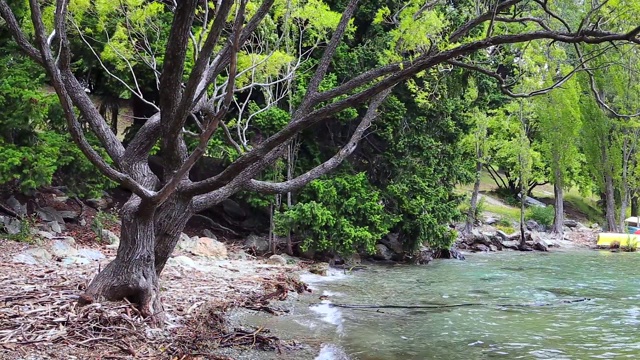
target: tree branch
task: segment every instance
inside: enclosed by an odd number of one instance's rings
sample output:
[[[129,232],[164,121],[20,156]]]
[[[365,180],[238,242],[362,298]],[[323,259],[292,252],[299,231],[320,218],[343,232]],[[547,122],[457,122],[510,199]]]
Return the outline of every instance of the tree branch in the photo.
[[[376,95],[372,100],[365,115],[347,143],[333,157],[322,164],[295,178],[284,182],[274,183],[265,181],[251,180],[245,187],[245,189],[262,193],[272,194],[289,192],[300,188],[314,180],[338,167],[347,157],[353,153],[365,132],[378,115],[377,109],[390,93],[392,89],[390,88]]]
[[[30,43],[17,21],[12,11],[5,0],[0,0],[0,16],[6,21],[6,25],[14,39],[19,46],[26,55],[39,64],[43,65],[42,53],[32,44]]]

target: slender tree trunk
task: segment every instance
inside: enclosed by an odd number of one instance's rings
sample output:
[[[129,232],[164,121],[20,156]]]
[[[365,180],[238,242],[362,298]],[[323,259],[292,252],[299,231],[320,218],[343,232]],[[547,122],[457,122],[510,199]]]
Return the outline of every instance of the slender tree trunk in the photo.
[[[520,232],[521,236],[520,241],[520,248],[526,248],[525,225],[524,217],[525,211],[525,205],[527,193],[525,191],[525,187],[524,182],[521,182],[521,186],[520,209],[521,210],[520,217]]]
[[[470,207],[468,212],[464,230],[465,234],[470,234],[472,231],[476,220],[476,212],[478,201],[479,192],[480,184],[480,180],[482,168],[482,162],[478,161],[476,163],[476,178],[471,198]]]
[[[605,214],[608,230],[612,232],[618,232],[615,212],[615,204],[614,187],[614,183],[612,175],[607,171],[605,171]]]
[[[122,222],[120,244],[116,258],[99,273],[88,286],[85,293],[80,300],[80,305],[96,301],[108,300],[112,301],[126,299],[139,305],[141,313],[145,316],[161,315],[162,307],[159,294],[159,281],[155,266],[155,254],[154,250],[155,242],[154,216],[155,209],[143,206],[139,198],[134,194],[122,209]]]
[[[639,202],[638,194],[634,192],[634,193],[631,197],[631,216],[635,216],[636,217],[638,216]]]
[[[555,198],[554,205],[555,207],[554,222],[552,231],[560,236],[564,235],[563,234],[564,228],[564,207],[563,200],[564,202],[563,196],[564,198],[563,188],[561,184],[558,184],[558,180],[554,184],[554,194]]]

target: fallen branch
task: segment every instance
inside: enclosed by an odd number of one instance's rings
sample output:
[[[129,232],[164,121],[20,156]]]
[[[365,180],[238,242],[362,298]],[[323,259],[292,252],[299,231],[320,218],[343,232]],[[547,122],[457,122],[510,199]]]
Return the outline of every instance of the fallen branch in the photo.
[[[0,210],[1,210],[10,215],[17,218],[23,218],[19,214],[9,207],[1,202],[0,203]]]
[[[329,304],[330,307],[335,307],[351,309],[381,309],[385,308],[398,309],[430,309],[453,308],[460,307],[483,306],[508,307],[533,307],[552,306],[562,304],[566,304],[590,301],[590,298],[581,298],[577,299],[570,299],[564,300],[554,303],[539,303],[517,304],[498,304],[476,303],[445,304],[419,305],[377,305],[355,304]]]

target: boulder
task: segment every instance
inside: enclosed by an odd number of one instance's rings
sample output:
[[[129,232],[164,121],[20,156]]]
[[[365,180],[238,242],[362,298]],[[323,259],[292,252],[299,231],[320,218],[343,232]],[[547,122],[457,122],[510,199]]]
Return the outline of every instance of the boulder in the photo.
[[[77,221],[79,216],[79,213],[76,211],[68,210],[66,211],[60,211],[58,212],[62,218],[66,221],[68,220],[71,221]]]
[[[15,235],[19,234],[22,230],[22,224],[20,220],[13,218],[9,217],[5,217],[4,220],[4,228],[7,233],[11,235]]]
[[[180,242],[180,248],[194,255],[199,256],[210,258],[222,259],[226,259],[228,256],[226,246],[222,243],[214,239],[206,237],[193,237],[188,241]]]
[[[7,205],[14,211],[19,215],[23,217],[27,215],[27,208],[26,204],[22,204],[13,196],[11,196],[6,202]]]
[[[514,250],[519,250],[519,241],[517,240],[503,240],[502,243],[503,247],[506,248]]]
[[[263,254],[269,252],[270,246],[268,238],[252,234],[248,236],[244,242],[244,247],[252,250],[257,254]]]
[[[509,241],[509,235],[505,233],[505,232],[501,230],[497,230],[496,232],[496,236],[500,238],[500,240],[505,241]]]
[[[36,210],[36,213],[39,218],[43,221],[48,222],[53,222],[64,223],[64,220],[61,214],[55,209],[51,207],[43,207],[45,208],[40,208]]]
[[[315,263],[310,266],[309,270],[311,273],[323,276],[327,276],[327,275],[329,268],[329,263],[320,262],[319,263]]]
[[[227,199],[222,202],[222,208],[225,214],[235,220],[241,221],[245,219],[247,215],[243,208],[239,204],[234,201],[230,199]]]
[[[13,263],[20,263],[32,265],[35,265],[51,261],[52,257],[51,253],[44,249],[40,248],[34,248],[26,251],[17,255],[13,259]]]
[[[465,257],[459,250],[455,249],[441,249],[438,254],[438,258],[449,259],[465,260]]]
[[[70,257],[66,257],[61,260],[62,264],[66,266],[73,265],[86,265],[91,263],[92,261],[91,260],[84,257],[78,256],[68,256]]]
[[[390,233],[380,240],[380,243],[384,245],[395,253],[401,255],[404,253],[403,245],[399,239],[399,234],[397,233]]]
[[[564,220],[563,225],[570,228],[574,228],[578,227],[579,223],[575,220],[568,219]]]
[[[51,253],[55,256],[61,258],[69,257],[78,255],[78,252],[72,244],[66,241],[62,240],[54,240],[51,244]]]
[[[50,240],[54,238],[56,236],[50,232],[39,230],[41,231],[37,231],[35,235],[36,235],[42,239]]]
[[[379,260],[383,260],[387,261],[391,260],[394,256],[394,254],[388,247],[383,244],[376,244],[375,249],[376,247],[376,252],[373,256],[374,259]]]
[[[500,219],[496,217],[492,216],[488,216],[484,218],[484,223],[488,225],[493,225],[497,223]]]
[[[99,250],[93,249],[85,248],[84,249],[80,249],[77,253],[79,257],[83,257],[89,260],[95,260],[93,261],[104,259],[105,255],[101,252]]]
[[[93,208],[99,210],[103,210],[107,209],[110,205],[112,201],[110,198],[97,198],[93,199],[89,199],[85,202]]]
[[[51,221],[46,223],[47,227],[55,234],[58,234],[62,232],[63,230],[63,225],[57,221]]]
[[[526,228],[531,231],[545,231],[544,226],[541,225],[534,220],[530,219],[525,222]]]
[[[118,235],[107,229],[102,229],[101,234],[102,241],[104,241],[108,243],[108,248],[118,248],[120,241]]]
[[[210,230],[208,229],[204,229],[202,232],[202,236],[217,240],[217,236]]]
[[[471,249],[472,251],[479,252],[486,252],[490,251],[489,245],[488,247],[487,245],[480,243],[476,243],[478,244],[474,244],[474,245]]]
[[[273,255],[267,259],[267,264],[273,265],[277,265],[282,266],[287,265],[287,261],[283,256],[277,255]]]

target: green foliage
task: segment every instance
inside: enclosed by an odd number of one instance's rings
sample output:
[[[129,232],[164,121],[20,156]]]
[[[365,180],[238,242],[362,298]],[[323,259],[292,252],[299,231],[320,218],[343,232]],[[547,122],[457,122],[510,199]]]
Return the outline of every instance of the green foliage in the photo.
[[[36,238],[33,236],[32,231],[36,224],[36,219],[31,217],[26,217],[19,220],[20,222],[20,228],[18,234],[8,234],[2,235],[9,240],[25,243],[32,244],[36,242]]]
[[[103,234],[103,229],[108,229],[118,224],[118,217],[117,213],[112,212],[108,211],[104,211],[100,210],[96,214],[93,219],[91,225],[91,230],[95,233],[97,238],[100,242],[104,242],[109,239],[104,239]]]
[[[532,206],[526,210],[525,215],[525,220],[534,220],[539,224],[545,226],[551,226],[553,223],[555,215],[554,208],[555,207],[549,206],[544,207],[540,206]]]
[[[380,193],[369,184],[364,173],[359,174],[338,176],[332,179],[314,181],[306,188],[301,197],[301,201],[289,209],[275,214],[276,232],[282,235],[286,234],[290,231],[303,239],[303,249],[328,250],[344,255],[348,255],[358,251],[374,252],[376,242],[388,233],[397,220],[385,212],[381,199]]]

